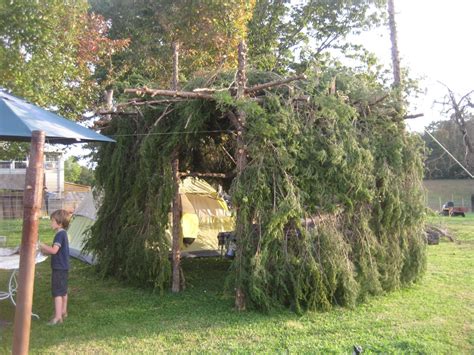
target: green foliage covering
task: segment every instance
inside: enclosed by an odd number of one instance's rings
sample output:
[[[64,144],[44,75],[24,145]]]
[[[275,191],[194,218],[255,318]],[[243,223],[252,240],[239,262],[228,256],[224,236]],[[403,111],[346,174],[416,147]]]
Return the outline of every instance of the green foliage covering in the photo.
[[[135,116],[126,115],[115,119],[106,133],[116,136],[117,144],[105,146],[98,153],[97,181],[104,191],[104,200],[87,246],[99,255],[99,271],[138,284],[149,284],[162,290],[170,285],[169,244],[165,236],[173,192],[171,174],[171,157],[176,148],[180,158],[180,171],[232,172],[236,167],[223,151],[235,152],[235,139],[229,132],[232,128],[227,112],[245,112],[247,122],[245,134],[248,162],[245,170],[234,179],[223,183],[229,185],[237,216],[236,230],[239,246],[229,279],[231,288],[238,287],[244,291],[248,305],[265,311],[280,304],[299,312],[317,309],[328,310],[334,305],[353,306],[368,296],[395,289],[418,280],[425,268],[425,248],[423,232],[423,218],[421,140],[407,133],[395,109],[391,93],[365,76],[340,71],[335,95],[327,94],[328,81],[324,77],[300,83],[298,90],[283,87],[267,94],[262,103],[247,99],[237,101],[226,92],[216,94],[214,102],[197,100],[146,110]],[[229,86],[233,79],[232,75],[221,75],[212,83],[216,88]],[[250,83],[272,80],[271,74],[249,73]],[[311,95],[309,104],[293,100],[304,92]],[[204,78],[189,85],[202,88]],[[387,97],[379,101],[381,93]]]

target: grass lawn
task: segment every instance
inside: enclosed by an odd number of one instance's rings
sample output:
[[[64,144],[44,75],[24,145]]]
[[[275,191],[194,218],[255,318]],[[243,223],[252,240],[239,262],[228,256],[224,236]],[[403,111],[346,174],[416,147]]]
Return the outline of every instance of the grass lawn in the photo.
[[[70,274],[70,303],[69,316],[64,324],[52,327],[45,325],[53,310],[50,294],[50,275],[49,260],[37,266],[33,309],[42,319],[32,321],[30,348],[31,353],[153,353],[157,352],[236,353],[265,352],[328,353],[351,353],[353,345],[360,345],[365,352],[452,353],[474,354],[474,215],[470,214],[466,217],[432,217],[432,222],[448,227],[457,239],[456,244],[443,239],[439,245],[428,247],[428,270],[423,280],[414,286],[372,299],[354,309],[339,309],[323,313],[309,313],[299,316],[285,309],[266,314],[250,311],[239,313],[233,310],[233,297],[223,293],[223,282],[229,266],[229,261],[217,259],[189,260],[184,261],[187,289],[179,294],[155,294],[148,290],[130,288],[115,281],[98,279],[91,267],[74,260]],[[11,353],[13,325],[0,329],[0,353]],[[7,301],[0,301],[0,319],[14,322],[14,307]],[[42,226],[41,241],[52,240],[52,232]],[[0,269],[0,289],[7,285],[8,273]]]

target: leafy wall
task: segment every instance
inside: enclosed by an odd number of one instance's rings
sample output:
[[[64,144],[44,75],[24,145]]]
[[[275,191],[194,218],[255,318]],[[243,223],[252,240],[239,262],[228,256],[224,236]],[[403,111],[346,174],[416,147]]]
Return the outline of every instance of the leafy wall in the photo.
[[[236,101],[227,91],[219,91],[214,101],[196,100],[167,104],[141,110],[135,115],[122,115],[114,117],[105,133],[116,136],[117,144],[105,146],[98,152],[97,180],[104,191],[104,201],[87,247],[99,255],[98,269],[105,275],[112,275],[138,285],[148,284],[162,291],[170,286],[169,246],[165,234],[172,197],[171,154],[179,146],[180,171],[197,171],[232,172],[236,167],[227,154],[235,152],[235,135],[227,113],[239,109],[245,112],[247,119],[245,137],[248,153],[248,164],[243,172],[232,179],[219,182],[230,188],[234,206],[238,206],[236,231],[242,252],[235,258],[229,278],[231,286],[243,289],[248,305],[265,311],[279,304],[299,311],[329,308],[335,305],[353,306],[370,295],[392,290],[418,280],[425,269],[425,249],[423,229],[423,214],[421,140],[406,132],[401,115],[391,92],[365,76],[342,70],[337,75],[337,91],[327,92],[335,73],[328,72],[291,87],[285,86],[260,97]],[[214,88],[228,88],[234,79],[232,74],[221,74],[211,82]],[[274,79],[270,73],[249,72],[249,85]],[[188,84],[190,88],[210,84],[207,77]],[[309,103],[297,100],[303,94],[310,96]]]

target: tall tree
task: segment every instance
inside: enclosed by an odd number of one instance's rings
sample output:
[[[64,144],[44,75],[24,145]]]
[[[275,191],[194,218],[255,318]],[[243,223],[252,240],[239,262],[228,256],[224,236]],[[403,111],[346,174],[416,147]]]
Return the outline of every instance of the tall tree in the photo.
[[[0,2],[0,84],[41,106],[54,108],[61,114],[72,119],[77,119],[78,115],[91,108],[97,101],[100,87],[94,77],[96,69],[101,66],[107,66],[112,54],[126,46],[128,42],[123,40],[112,41],[107,38],[108,26],[103,17],[88,13],[87,1],[83,0],[69,3],[59,1],[37,2]]]
[[[445,150],[426,133],[422,135],[426,149],[426,158],[424,166],[425,174],[425,178],[432,179],[443,179],[466,178],[467,174]],[[456,158],[460,162],[472,172],[472,165],[466,165],[464,160],[466,148],[463,143],[463,134],[459,129],[456,123],[451,120],[442,120],[429,125],[426,130]],[[474,119],[471,117],[465,119],[465,126],[467,135],[472,137],[474,134]]]
[[[127,46],[128,40],[111,40],[107,38],[108,25],[103,17],[88,12],[88,5],[86,0],[70,2],[54,1],[17,1],[11,2],[0,0],[0,85],[40,106],[54,109],[67,118],[76,119],[84,112],[93,108],[99,101],[99,94],[107,81],[98,82],[96,76],[99,71],[111,74],[110,57]],[[8,144],[7,153],[14,153],[14,159],[24,156],[28,153],[22,145]],[[2,158],[12,158],[10,155]]]
[[[473,97],[474,91],[471,91],[459,98],[449,87],[446,86],[447,92],[443,104],[446,113],[450,119],[458,128],[462,136],[462,141],[465,149],[464,154],[464,163],[470,167],[474,167],[474,149],[471,140],[471,136],[468,132],[466,121],[473,118],[473,114],[472,109],[474,109],[474,102]]]
[[[391,46],[392,65],[393,73],[393,86],[398,88],[401,84],[400,59],[399,56],[397,32],[395,16],[394,0],[388,0],[388,11]]]
[[[132,84],[141,84],[147,82],[155,82],[161,85],[169,86],[172,70],[172,60],[171,43],[180,42],[180,73],[182,80],[199,71],[220,68],[227,68],[235,66],[237,58],[235,53],[239,41],[246,36],[247,22],[252,15],[255,0],[229,0],[217,2],[209,1],[197,1],[185,0],[181,1],[165,0],[161,1],[139,0],[113,0],[107,1],[91,0],[93,10],[105,16],[112,23],[111,34],[112,38],[121,38],[125,36],[130,36],[131,42],[129,49],[121,55],[116,58],[118,65],[128,69],[123,78],[124,82]]]
[[[351,0],[329,1],[306,0],[291,4],[283,0],[231,0],[212,2],[184,0],[180,1],[165,0],[157,2],[148,0],[91,0],[93,10],[105,16],[112,23],[111,34],[113,38],[131,37],[131,44],[129,50],[116,58],[122,67],[126,67],[128,72],[122,77],[126,85],[139,85],[151,82],[168,87],[172,71],[172,62],[171,43],[176,41],[181,43],[180,68],[181,81],[200,71],[216,70],[236,67],[236,50],[238,42],[243,38],[247,38],[249,49],[249,64],[258,69],[275,71],[281,73],[290,70],[303,71],[310,63],[321,60],[324,53],[330,48],[346,49],[350,47],[345,40],[348,34],[361,31],[379,23],[385,0]]]
[[[249,60],[252,65],[260,69],[281,72],[290,69],[302,70],[310,63],[316,60],[320,62],[325,51],[330,48],[344,50],[353,47],[346,41],[349,33],[357,33],[378,23],[381,18],[384,0],[351,0],[329,1],[307,0],[291,4],[287,1],[281,0],[274,1],[268,0],[259,0],[256,4],[253,17],[249,24]]]

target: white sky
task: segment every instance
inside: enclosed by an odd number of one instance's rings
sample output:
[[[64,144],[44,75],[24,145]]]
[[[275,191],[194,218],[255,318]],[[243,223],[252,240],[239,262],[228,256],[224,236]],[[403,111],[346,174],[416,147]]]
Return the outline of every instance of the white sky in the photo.
[[[425,92],[410,108],[409,113],[424,113],[424,117],[406,121],[410,129],[420,131],[431,122],[443,119],[440,113],[441,109],[439,105],[433,107],[433,101],[442,99],[447,92],[439,81],[445,84],[458,95],[463,95],[474,89],[474,49],[472,43],[472,38],[474,34],[473,20],[474,10],[474,0],[394,0],[398,35],[398,43],[402,67],[409,68],[410,76],[414,78],[421,78],[420,87]],[[390,41],[388,28],[382,28],[378,31],[364,35],[364,45],[386,63],[391,63]]]

